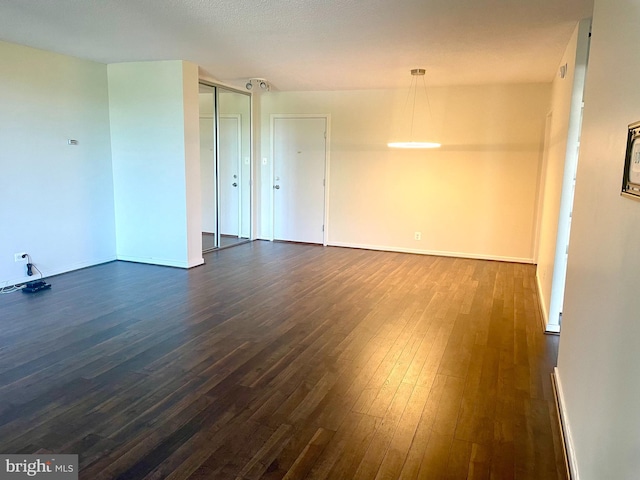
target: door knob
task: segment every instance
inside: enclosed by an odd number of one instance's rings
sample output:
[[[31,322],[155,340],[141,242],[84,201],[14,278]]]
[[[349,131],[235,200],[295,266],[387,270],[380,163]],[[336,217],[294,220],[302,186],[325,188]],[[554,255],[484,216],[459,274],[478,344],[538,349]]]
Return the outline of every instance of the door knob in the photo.
[[[275,185],[274,188],[275,189],[280,189],[280,186],[279,185]]]
[[[233,187],[237,187],[238,185],[235,181],[232,185]]]

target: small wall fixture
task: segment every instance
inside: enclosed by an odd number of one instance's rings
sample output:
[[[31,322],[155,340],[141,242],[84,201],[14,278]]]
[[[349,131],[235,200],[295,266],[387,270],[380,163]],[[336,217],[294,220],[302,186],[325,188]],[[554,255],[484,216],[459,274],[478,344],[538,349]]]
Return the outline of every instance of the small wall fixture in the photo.
[[[563,80],[566,76],[568,69],[568,64],[566,63],[560,67],[559,70],[559,77]]]
[[[424,78],[425,74],[425,69],[411,69],[412,80],[402,116],[404,117],[407,109],[411,99],[412,103],[409,124],[407,128],[408,134],[404,132],[405,140],[389,142],[387,147],[396,148],[423,149],[428,148],[439,148],[442,144],[432,141],[427,141],[424,137],[416,140],[414,136],[414,127],[416,111],[416,98],[419,94],[418,89],[418,78],[422,78],[422,87],[426,109],[429,119],[432,120],[430,105]]]
[[[245,86],[247,90],[252,90],[254,86],[255,85],[259,86],[261,90],[266,91],[270,91],[271,87],[269,82],[265,79],[261,78],[252,78],[247,81],[247,82]]]

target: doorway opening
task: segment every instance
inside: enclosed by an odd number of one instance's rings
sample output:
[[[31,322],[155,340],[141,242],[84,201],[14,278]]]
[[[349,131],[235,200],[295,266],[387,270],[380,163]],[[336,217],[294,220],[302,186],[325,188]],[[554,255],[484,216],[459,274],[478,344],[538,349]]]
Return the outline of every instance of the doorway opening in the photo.
[[[542,318],[546,333],[559,334],[561,330],[565,288],[569,259],[569,248],[574,194],[579,154],[585,81],[588,64],[590,36],[590,19],[584,19],[578,25],[566,54],[567,62],[561,68],[552,93],[552,109],[556,110],[549,115],[544,148],[545,162],[543,179],[542,214],[539,218],[539,238],[536,246],[537,278]]]

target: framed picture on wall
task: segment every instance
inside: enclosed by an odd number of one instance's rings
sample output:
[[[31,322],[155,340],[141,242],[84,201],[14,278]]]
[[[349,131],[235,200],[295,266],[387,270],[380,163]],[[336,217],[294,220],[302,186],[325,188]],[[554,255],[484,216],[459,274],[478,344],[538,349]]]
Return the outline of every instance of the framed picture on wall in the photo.
[[[627,144],[625,162],[623,177],[622,190],[620,194],[640,200],[640,121],[629,125],[628,130]]]

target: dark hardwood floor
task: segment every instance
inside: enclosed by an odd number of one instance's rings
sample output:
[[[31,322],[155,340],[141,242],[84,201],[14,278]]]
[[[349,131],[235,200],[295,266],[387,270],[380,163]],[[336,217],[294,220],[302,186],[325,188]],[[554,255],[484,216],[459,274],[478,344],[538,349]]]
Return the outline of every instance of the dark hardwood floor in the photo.
[[[20,292],[0,297],[0,453],[54,452],[79,454],[82,479],[376,479],[564,479],[565,475],[550,376],[556,360],[558,337],[542,335],[531,265],[279,243],[255,242],[205,255],[207,264],[188,271],[118,261],[51,278],[53,289],[29,296]]]

